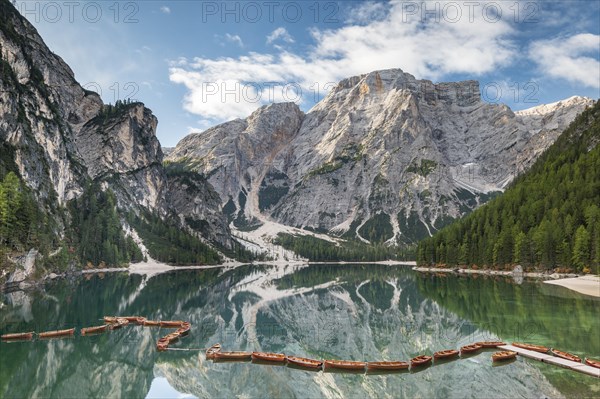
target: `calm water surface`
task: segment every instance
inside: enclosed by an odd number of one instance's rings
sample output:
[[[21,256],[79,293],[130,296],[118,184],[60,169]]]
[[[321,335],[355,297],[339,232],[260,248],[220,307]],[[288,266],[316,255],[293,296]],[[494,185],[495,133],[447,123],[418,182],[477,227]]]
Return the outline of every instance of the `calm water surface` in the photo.
[[[225,350],[265,350],[310,357],[358,360],[407,360],[416,355],[490,339],[523,340],[550,346],[600,359],[600,301],[557,287],[534,282],[516,284],[511,279],[421,275],[406,268],[372,265],[318,265],[297,267],[249,266],[240,268],[174,272],[149,278],[126,274],[96,275],[71,281],[50,282],[43,291],[27,294],[21,292],[4,295],[0,309],[1,333],[99,325],[103,315],[141,315],[150,319],[187,320],[192,323],[191,335],[172,346],[186,351],[155,352],[155,341],[167,331],[156,328],[131,326],[100,336],[18,343],[0,343],[0,398],[57,398],[118,397],[136,398],[195,397],[203,398],[328,397],[407,397],[474,397],[479,398],[600,397],[600,380],[521,358],[507,365],[493,366],[488,352],[409,373],[375,375],[312,372],[248,363],[211,363],[198,350],[220,341]]]

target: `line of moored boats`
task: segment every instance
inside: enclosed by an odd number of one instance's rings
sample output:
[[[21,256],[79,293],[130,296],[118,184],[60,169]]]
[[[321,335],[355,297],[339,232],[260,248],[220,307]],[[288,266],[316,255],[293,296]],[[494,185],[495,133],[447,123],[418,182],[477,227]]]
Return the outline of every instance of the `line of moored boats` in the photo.
[[[493,349],[507,344],[500,341],[482,341],[460,347],[460,350],[451,349],[435,352],[433,356],[423,355],[417,356],[408,361],[375,361],[371,362],[339,360],[319,360],[294,356],[290,356],[280,353],[236,351],[222,351],[221,344],[215,344],[206,350],[206,358],[218,361],[243,361],[266,362],[272,364],[288,364],[296,367],[319,370],[323,369],[356,370],[384,371],[405,370],[430,365],[433,360],[439,361],[456,359],[460,356],[464,357],[477,352],[484,348]],[[188,335],[192,325],[185,321],[153,321],[140,316],[104,316],[104,325],[83,328],[79,331],[82,336],[100,334],[110,330],[118,329],[129,324],[152,327],[171,328],[176,329],[158,340],[156,346],[158,351],[166,351],[171,343],[175,342],[181,337]],[[4,341],[30,341],[36,336],[41,339],[59,338],[72,336],[76,333],[74,328],[60,330],[48,331],[39,333],[33,332],[5,334],[0,337]],[[549,353],[557,357],[581,364],[581,358],[570,353],[539,345],[525,343],[513,342],[513,346],[545,354]],[[507,350],[493,353],[491,357],[494,362],[510,360],[516,358],[518,352]],[[596,368],[600,368],[600,361],[585,357],[583,363]]]
[[[433,356],[423,355],[417,356],[408,361],[375,361],[371,362],[340,360],[320,360],[294,356],[289,356],[281,353],[238,351],[222,351],[221,344],[216,344],[207,349],[206,358],[215,361],[244,361],[263,362],[269,364],[287,364],[294,367],[316,370],[330,370],[379,371],[395,371],[413,369],[429,365],[434,361],[452,360],[461,356],[465,357],[475,353],[484,348],[493,349],[507,344],[499,341],[484,341],[462,346],[459,350],[451,349],[435,352]],[[506,350],[493,353],[491,357],[494,362],[506,361],[516,358],[518,352]],[[550,352],[556,356],[569,360],[581,362],[579,357],[559,350],[551,349]],[[520,343],[513,343],[513,345],[522,348],[547,353],[549,348],[536,345]],[[585,358],[585,363],[591,366],[600,368],[600,361]]]
[[[144,317],[138,316],[127,316],[123,317],[113,316],[104,316],[103,320],[105,324],[97,326],[81,328],[80,333],[81,336],[86,336],[100,334],[112,330],[118,329],[130,324],[135,325],[151,327],[172,328],[176,330],[159,339],[157,343],[157,351],[164,351],[168,349],[168,345],[176,341],[181,337],[188,335],[191,328],[191,323],[184,321],[158,321],[148,320]],[[75,328],[57,330],[38,333],[33,331],[23,333],[5,334],[0,337],[3,341],[8,341],[12,342],[32,340],[36,336],[41,339],[56,338],[62,338],[74,336],[75,332]]]

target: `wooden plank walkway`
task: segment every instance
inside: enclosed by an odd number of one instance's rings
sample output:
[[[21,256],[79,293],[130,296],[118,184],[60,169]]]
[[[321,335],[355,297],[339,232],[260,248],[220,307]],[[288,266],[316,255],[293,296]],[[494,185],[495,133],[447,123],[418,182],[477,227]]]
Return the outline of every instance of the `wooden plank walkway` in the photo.
[[[582,363],[580,363],[563,359],[550,355],[517,347],[512,345],[499,346],[500,349],[505,350],[515,351],[521,356],[540,361],[544,363],[550,364],[565,368],[599,378],[600,378],[600,369],[595,368]]]

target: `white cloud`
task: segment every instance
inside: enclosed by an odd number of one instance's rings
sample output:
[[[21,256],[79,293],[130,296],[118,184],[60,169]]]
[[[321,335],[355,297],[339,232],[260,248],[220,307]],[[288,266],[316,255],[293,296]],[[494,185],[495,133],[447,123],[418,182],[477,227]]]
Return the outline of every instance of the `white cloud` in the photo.
[[[243,41],[239,35],[232,35],[228,33],[226,33],[225,36],[226,40],[227,40],[240,46],[240,47],[244,47]]]
[[[273,43],[277,40],[282,40],[285,42],[290,43],[294,43],[294,40],[289,33],[284,27],[277,27],[279,28],[275,29],[272,33],[267,36],[267,40],[266,43],[269,44]]]
[[[314,96],[317,89],[322,95],[325,87],[344,78],[382,69],[399,68],[420,78],[436,79],[451,73],[483,74],[508,64],[516,57],[517,52],[511,38],[515,32],[508,21],[500,20],[490,24],[481,13],[474,13],[471,20],[465,12],[462,19],[450,21],[446,18],[423,18],[418,14],[409,14],[403,8],[404,2],[391,2],[387,17],[362,25],[351,25],[329,30],[315,30],[311,32],[314,44],[307,54],[301,54],[287,49],[277,48],[274,54],[257,53],[253,52],[235,58],[227,57],[213,59],[200,57],[171,64],[170,80],[184,85],[189,90],[184,99],[184,109],[215,121],[223,121],[237,117],[245,117],[259,106],[276,99],[289,100],[302,103],[307,96]],[[282,92],[288,82],[294,82],[302,88],[303,97],[299,98]],[[285,28],[279,28],[269,35],[268,41],[285,37]],[[237,96],[230,93],[237,84],[241,93]],[[219,94],[208,96],[216,88],[223,88]],[[271,94],[257,99],[251,96],[265,93]],[[264,85],[269,82],[270,86],[266,90]],[[256,86],[248,86],[251,81]]]
[[[171,11],[170,7],[166,6],[161,6],[160,9],[161,12],[165,14],[170,14],[171,12]]]
[[[577,84],[581,84],[588,87],[596,88],[600,88],[600,63],[599,59],[600,47],[600,35],[596,35],[588,33],[584,33],[565,38],[558,38],[550,40],[542,40],[532,43],[529,50],[529,57],[536,62],[543,73],[552,77],[561,78]]]

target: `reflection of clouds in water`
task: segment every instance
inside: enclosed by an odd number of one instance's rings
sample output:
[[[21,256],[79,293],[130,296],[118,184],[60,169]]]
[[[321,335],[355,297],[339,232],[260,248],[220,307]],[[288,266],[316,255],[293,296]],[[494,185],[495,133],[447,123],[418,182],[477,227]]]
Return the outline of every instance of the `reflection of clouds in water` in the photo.
[[[150,389],[146,396],[146,399],[163,399],[167,398],[188,399],[198,398],[193,395],[179,392],[169,384],[167,378],[163,377],[158,377],[153,379]]]

